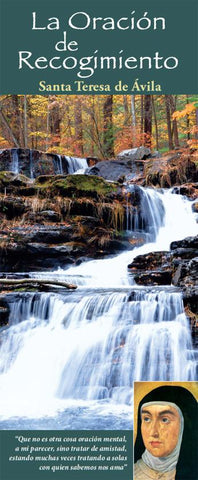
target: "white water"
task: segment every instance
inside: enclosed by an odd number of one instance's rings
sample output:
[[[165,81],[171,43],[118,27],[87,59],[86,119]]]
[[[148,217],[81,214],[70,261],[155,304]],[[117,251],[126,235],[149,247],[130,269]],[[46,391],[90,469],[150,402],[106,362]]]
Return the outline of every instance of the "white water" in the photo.
[[[34,173],[33,158],[33,153],[31,149],[29,153],[30,157],[30,179],[33,180],[34,178]]]
[[[57,155],[58,161],[58,166],[57,164],[58,168],[58,174],[62,174],[64,173],[63,168],[62,157],[61,155]]]
[[[169,191],[163,193],[159,193],[151,189],[146,192],[150,197],[150,203],[149,208],[153,215],[152,236],[155,236],[155,241],[149,242],[140,247],[136,247],[131,251],[127,251],[115,256],[102,260],[95,260],[83,263],[78,266],[72,266],[66,270],[59,269],[50,275],[57,278],[62,277],[73,283],[83,286],[100,287],[118,287],[131,284],[127,271],[127,266],[136,256],[154,251],[169,250],[170,242],[182,239],[189,236],[194,236],[198,234],[198,226],[196,222],[196,216],[192,211],[192,203],[185,198],[179,195],[173,194]],[[159,211],[155,205],[160,201],[160,210],[162,201],[165,212],[163,220],[160,228],[160,222]],[[40,274],[41,278],[47,274]],[[34,275],[38,277],[38,272]]]
[[[3,331],[0,358],[0,407],[2,424],[5,428],[40,428],[44,418],[51,418],[48,429],[54,426],[52,419],[57,418],[56,428],[110,428],[131,428],[132,406],[132,390],[133,380],[195,380],[195,355],[192,349],[190,329],[184,312],[181,294],[177,289],[169,287],[145,288],[135,286],[132,277],[127,276],[127,266],[135,256],[151,251],[168,249],[171,241],[197,234],[197,225],[191,207],[191,203],[178,195],[173,195],[169,192],[163,193],[147,190],[146,196],[151,217],[149,233],[153,241],[140,247],[108,259],[85,262],[79,266],[50,273],[53,277],[66,279],[77,282],[80,286],[76,292],[69,292],[65,295],[53,294],[21,295],[21,300],[13,304],[10,316],[10,328]],[[159,214],[163,202],[165,214],[163,223]],[[35,417],[39,419],[36,427],[34,421]]]
[[[83,158],[64,156],[64,159],[67,166],[67,170],[64,168],[62,155],[56,155],[57,160],[56,161],[56,172],[61,175],[65,173],[66,175],[66,172],[70,174],[83,174],[88,167],[87,159]],[[18,175],[19,171],[19,163],[18,150],[16,149],[12,149],[12,154],[10,170]],[[30,179],[34,179],[34,170],[33,165],[32,150],[30,150]]]
[[[12,149],[12,153],[11,164],[10,170],[14,173],[19,174],[19,160],[18,149]],[[33,180],[34,178],[33,160],[33,154],[31,149],[29,154],[30,156],[30,179]]]
[[[19,173],[19,165],[18,150],[16,149],[12,149],[12,153],[11,166],[11,171],[17,174]]]
[[[87,159],[83,158],[73,157],[65,156],[68,166],[68,173],[71,174],[78,173],[83,174],[86,169],[88,166]]]
[[[70,157],[65,155],[63,160],[62,155],[56,155],[57,159],[56,169],[58,174],[67,174],[65,173],[72,174],[83,174],[88,167],[87,159],[83,158],[74,157]],[[66,166],[64,165],[66,162]]]

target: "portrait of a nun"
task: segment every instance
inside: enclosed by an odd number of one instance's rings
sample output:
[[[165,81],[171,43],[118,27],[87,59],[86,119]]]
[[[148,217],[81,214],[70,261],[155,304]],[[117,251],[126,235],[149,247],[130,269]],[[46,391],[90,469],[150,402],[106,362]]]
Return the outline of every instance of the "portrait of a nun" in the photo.
[[[138,408],[138,414],[137,435],[134,450],[134,480],[198,480],[198,462],[197,457],[198,441],[198,426],[197,403],[196,399],[186,388],[178,386],[169,386],[165,385],[154,389],[147,394],[141,401]]]

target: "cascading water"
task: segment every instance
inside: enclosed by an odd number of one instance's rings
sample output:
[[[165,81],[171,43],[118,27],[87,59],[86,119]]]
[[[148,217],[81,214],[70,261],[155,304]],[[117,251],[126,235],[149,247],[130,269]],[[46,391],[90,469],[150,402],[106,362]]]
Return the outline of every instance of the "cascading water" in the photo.
[[[55,172],[62,175],[65,174],[74,174],[78,173],[83,174],[88,167],[88,164],[86,159],[66,156],[67,155],[61,156],[63,155],[56,155],[55,168]]]
[[[30,151],[30,179],[33,180],[34,178],[34,174],[33,159],[33,153],[31,149]]]
[[[1,419],[0,424],[1,428],[98,429],[117,429],[132,428],[132,388],[134,380],[194,380],[196,376],[194,352],[192,346],[190,329],[184,312],[181,292],[173,287],[137,287],[132,278],[127,276],[127,265],[136,255],[156,250],[168,249],[171,241],[197,234],[197,226],[189,201],[170,192],[161,193],[151,190],[144,190],[142,200],[149,214],[150,230],[144,221],[135,224],[138,229],[147,229],[149,243],[111,258],[86,262],[76,267],[50,272],[53,278],[63,278],[78,284],[79,288],[74,292],[47,294],[19,294],[16,303],[11,303],[10,328],[2,330],[1,341],[0,386],[1,390],[0,403]],[[40,277],[50,277],[49,273],[42,273]]]
[[[63,168],[62,156],[61,155],[57,155],[58,162],[57,163],[57,172],[58,174],[62,174],[64,173]]]
[[[83,158],[73,157],[65,156],[65,159],[67,163],[68,167],[68,173],[71,174],[77,173],[77,172],[82,174],[88,167],[87,159]]]
[[[12,149],[11,167],[11,169],[10,167],[11,171],[17,174],[19,173],[19,162],[18,153],[18,149]]]
[[[126,230],[136,232],[145,232],[147,242],[155,240],[160,227],[162,226],[164,215],[164,207],[163,202],[158,193],[154,190],[147,190],[135,185],[127,186],[127,192],[132,195],[132,199],[134,197],[138,197],[138,207],[134,206],[134,202],[131,202],[127,195],[126,223]]]

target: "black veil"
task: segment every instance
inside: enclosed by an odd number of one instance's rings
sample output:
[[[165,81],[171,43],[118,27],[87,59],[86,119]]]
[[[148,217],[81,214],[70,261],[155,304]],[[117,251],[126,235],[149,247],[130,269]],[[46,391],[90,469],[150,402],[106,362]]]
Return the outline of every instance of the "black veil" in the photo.
[[[180,453],[176,469],[176,480],[198,480],[198,457],[197,453],[198,449],[198,423],[197,402],[194,396],[186,388],[178,386],[167,385],[158,387],[147,394],[141,401],[138,409],[138,413],[137,436],[134,449],[134,463],[139,459],[140,459],[145,449],[142,438],[140,429],[141,425],[140,410],[143,403],[154,401],[169,401],[176,404],[182,411],[184,419],[184,429]]]

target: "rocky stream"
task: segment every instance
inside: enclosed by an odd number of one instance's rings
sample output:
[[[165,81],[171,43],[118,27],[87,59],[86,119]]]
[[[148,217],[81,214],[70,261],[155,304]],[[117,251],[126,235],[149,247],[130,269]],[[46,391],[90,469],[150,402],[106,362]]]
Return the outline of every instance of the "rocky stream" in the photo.
[[[0,214],[1,218],[0,245],[1,270],[0,281],[0,429],[132,429],[133,381],[162,380],[189,381],[197,378],[197,279],[198,237],[197,212],[197,153],[188,151],[173,152],[161,157],[154,155],[147,149],[140,147],[123,153],[116,160],[106,161],[92,158],[82,159],[21,149],[3,150],[0,154]],[[64,288],[61,282],[77,286],[76,290]]]

